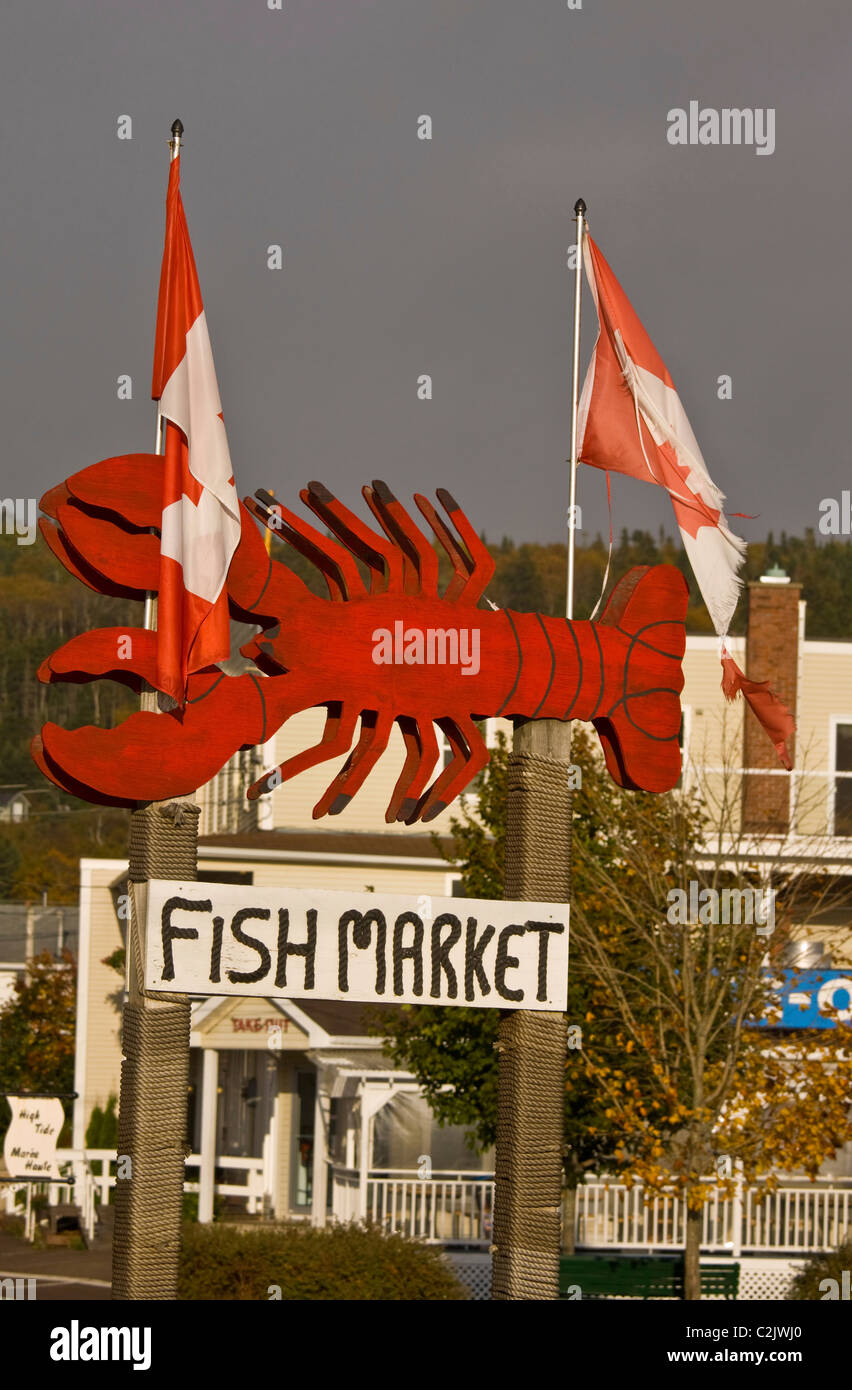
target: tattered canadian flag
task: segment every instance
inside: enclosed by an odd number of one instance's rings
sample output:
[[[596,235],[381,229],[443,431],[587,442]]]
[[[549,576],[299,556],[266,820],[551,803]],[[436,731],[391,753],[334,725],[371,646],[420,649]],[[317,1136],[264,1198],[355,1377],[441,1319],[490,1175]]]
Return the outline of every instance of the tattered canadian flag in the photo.
[[[183,705],[189,673],[230,657],[230,627],[225,583],[230,562],[240,540],[240,514],[203,303],[180,192],[180,155],[171,162],[167,200],[165,243],[160,282],[152,390],[165,420],[165,464],[157,628],[158,634],[157,687]]]
[[[599,248],[586,232],[583,259],[598,314],[599,332],[579,403],[578,428],[578,457],[581,462],[663,486],[669,493],[688,559],[718,636],[723,669],[722,690],[729,700],[740,690],[774,744],[783,766],[792,768],[785,743],[796,727],[790,712],[764,682],[750,681],[731,658],[725,643],[742,584],[739,574],[746,552],[746,543],[730,531],[723,510],[724,497],[710,476],[670,374]]]

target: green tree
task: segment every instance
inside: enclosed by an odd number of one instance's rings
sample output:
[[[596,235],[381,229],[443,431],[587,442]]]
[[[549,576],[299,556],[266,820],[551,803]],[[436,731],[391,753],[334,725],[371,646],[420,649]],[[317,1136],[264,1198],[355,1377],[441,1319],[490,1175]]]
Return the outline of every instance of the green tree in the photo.
[[[18,824],[5,826],[0,844],[9,846],[10,856],[16,856],[15,869],[11,871],[4,891],[0,873],[0,896],[17,901],[40,900],[45,890],[53,903],[76,903],[79,892],[79,859],[87,856],[124,857],[127,852],[129,813],[123,809],[91,806],[72,812],[37,813]]]
[[[373,1014],[370,1031],[385,1037],[395,1064],[415,1072],[440,1123],[468,1124],[480,1150],[495,1142],[498,1058],[494,1049],[498,1034],[499,1010],[404,1005],[395,1016]],[[574,1190],[586,1172],[614,1159],[615,1135],[604,1114],[605,1101],[588,1060],[594,1052],[602,1066],[618,1045],[597,1028],[591,984],[586,972],[571,970],[568,993],[569,1048],[566,1064],[566,1096],[564,1170],[568,1190]],[[506,795],[509,750],[505,737],[500,734],[480,784],[476,810],[463,798],[460,817],[450,822],[455,850],[452,861],[460,866],[462,883],[466,896],[493,899],[502,898],[506,818]],[[583,782],[605,776],[585,731],[576,728],[571,755]],[[580,832],[589,846],[594,844],[595,829],[588,821]]]
[[[76,995],[76,962],[72,954],[66,950],[58,961],[48,952],[38,955],[30,962],[26,975],[16,982],[14,995],[0,1009],[0,1092],[68,1093],[73,1090]],[[5,1133],[11,1114],[4,1098],[0,1115],[0,1131]],[[66,1141],[64,1131],[59,1145]]]
[[[115,1149],[118,1135],[117,1098],[116,1094],[110,1094],[105,1109],[98,1105],[94,1105],[85,1136],[85,1144],[88,1149]]]

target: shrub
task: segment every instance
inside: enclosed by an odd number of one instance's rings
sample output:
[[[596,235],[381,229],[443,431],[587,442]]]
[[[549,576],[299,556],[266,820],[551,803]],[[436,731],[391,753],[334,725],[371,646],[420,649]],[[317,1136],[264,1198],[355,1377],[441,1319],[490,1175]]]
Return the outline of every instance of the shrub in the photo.
[[[93,1108],[85,1138],[86,1147],[96,1149],[115,1149],[117,1144],[118,1128],[118,1121],[116,1112],[117,1100],[116,1094],[111,1094],[104,1110],[98,1104]]]
[[[182,1202],[182,1221],[194,1223],[198,1221],[199,1199],[199,1194],[184,1192]],[[221,1220],[226,1208],[225,1198],[217,1194],[214,1197],[213,1220],[217,1221]]]
[[[270,1230],[247,1231],[225,1225],[185,1225],[177,1297],[186,1300],[269,1300],[271,1286],[280,1286],[282,1300],[462,1300],[468,1295],[438,1251],[398,1235],[385,1235],[378,1228],[335,1225],[322,1230],[294,1223]]]
[[[794,1278],[789,1298],[793,1300],[824,1300],[830,1291],[819,1287],[821,1282],[827,1279],[834,1279],[838,1287],[838,1291],[842,1290],[842,1276],[844,1271],[850,1272],[848,1277],[852,1280],[852,1236],[835,1251],[821,1254],[809,1258],[805,1266]]]

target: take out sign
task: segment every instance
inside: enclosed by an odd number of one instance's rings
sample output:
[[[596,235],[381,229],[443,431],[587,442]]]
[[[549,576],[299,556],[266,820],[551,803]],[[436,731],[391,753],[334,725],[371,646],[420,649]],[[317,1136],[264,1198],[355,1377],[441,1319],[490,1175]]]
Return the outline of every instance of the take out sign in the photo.
[[[135,887],[139,921],[144,923],[146,990],[204,996],[221,995],[306,998],[563,1011],[567,1005],[568,905],[282,888],[244,887],[240,885],[155,880]]]

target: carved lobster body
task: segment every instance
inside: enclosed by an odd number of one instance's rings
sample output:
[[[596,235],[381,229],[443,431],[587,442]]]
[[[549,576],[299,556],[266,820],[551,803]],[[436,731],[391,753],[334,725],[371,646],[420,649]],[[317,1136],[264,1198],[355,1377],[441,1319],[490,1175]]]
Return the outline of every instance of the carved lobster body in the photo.
[[[342,812],[386,748],[395,722],[402,732],[407,756],[386,812],[387,821],[427,821],[438,815],[484,767],[489,755],[476,721],[493,716],[592,720],[599,734],[610,773],[622,785],[660,792],[674,786],[680,772],[679,732],[686,583],[670,565],[632,570],[616,587],[599,623],[478,607],[494,566],[486,547],[448,492],[437,493],[458,535],[420,494],[414,499],[452,563],[453,578],[440,596],[437,551],[384,484],[376,483],[363,494],[384,535],[367,526],[320,484],[311,484],[300,496],[333,535],[324,534],[261,492],[243,508],[243,531],[227,580],[232,614],[263,629],[240,650],[256,669],[234,676],[214,668],[190,676],[185,708],[162,714],[136,712],[116,728],[69,731],[47,724],[33,746],[34,759],[52,780],[86,798],[128,805],[187,792],[209,780],[237,749],[264,742],[292,714],[321,705],[328,711],[322,740],[263,776],[247,796],[260,796],[306,768],[347,753],[360,732],[353,751],[313,811],[315,817]],[[95,589],[137,595],[157,588],[158,471],[162,462],[151,455],[99,463],[48,494],[41,506],[57,523],[41,522],[44,536],[64,565]],[[107,629],[74,638],[45,662],[38,675],[45,680],[84,680],[108,676],[140,689],[143,681],[156,688],[156,633]],[[269,557],[248,510],[315,563],[325,576],[330,598],[317,598],[287,567]],[[448,766],[430,783],[439,754],[435,725],[446,734],[453,755]],[[118,638],[132,636],[132,660],[117,660]],[[369,588],[356,561],[367,568]]]

